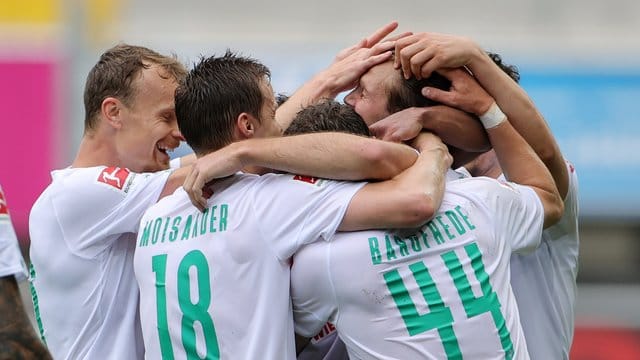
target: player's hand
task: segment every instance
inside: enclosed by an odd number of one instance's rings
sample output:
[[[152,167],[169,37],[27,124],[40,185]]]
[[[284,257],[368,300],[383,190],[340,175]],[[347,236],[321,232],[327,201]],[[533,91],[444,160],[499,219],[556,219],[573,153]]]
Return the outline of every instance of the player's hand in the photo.
[[[193,205],[202,211],[206,208],[207,200],[212,194],[208,188],[208,184],[213,180],[226,177],[234,174],[242,169],[244,165],[233,144],[199,158],[195,162],[185,180],[183,187],[187,193]]]
[[[453,161],[453,158],[449,152],[447,147],[438,136],[430,132],[423,131],[410,142],[410,145],[420,152],[421,154],[429,152],[433,153],[434,152],[438,153],[436,158],[443,162],[443,167],[446,168],[450,167]]]
[[[396,41],[394,65],[397,68],[401,68],[404,76],[408,79],[412,75],[419,79],[429,77],[431,73],[437,69],[446,68],[456,68],[465,66],[469,64],[475,56],[482,52],[478,45],[468,38],[445,34],[433,33],[421,33],[403,38]]]
[[[401,142],[415,138],[423,129],[422,118],[427,110],[429,108],[422,108],[412,107],[397,112],[371,125],[369,128],[372,135],[379,139],[395,142]]]
[[[395,47],[395,42],[391,41],[387,41],[376,44],[370,48],[363,47],[356,50],[344,58],[331,64],[328,68],[317,75],[326,82],[332,97],[336,96],[340,93],[355,88],[360,77],[372,67],[386,61],[390,60],[392,55],[391,50]]]
[[[394,21],[381,27],[365,38],[360,41],[356,44],[341,51],[337,54],[332,64],[325,70],[321,72],[318,76],[324,79],[331,91],[330,97],[335,97],[341,92],[353,89],[357,84],[358,79],[369,69],[374,66],[390,59],[392,55],[390,50],[394,48],[396,40],[412,34],[408,32],[384,39],[398,27],[398,23]]]
[[[456,69],[442,69],[437,71],[451,81],[451,89],[447,91],[431,87],[426,87],[422,89],[423,96],[435,101],[448,105],[473,114],[480,115],[484,114],[490,107],[494,100],[469,72],[463,68]]]
[[[334,63],[342,60],[349,56],[358,50],[364,48],[370,48],[377,44],[383,40],[388,41],[394,41],[412,34],[411,32],[405,32],[385,39],[385,37],[389,35],[398,28],[398,22],[393,21],[376,30],[367,37],[362,39],[356,44],[350,47],[344,49],[339,52],[334,59]]]

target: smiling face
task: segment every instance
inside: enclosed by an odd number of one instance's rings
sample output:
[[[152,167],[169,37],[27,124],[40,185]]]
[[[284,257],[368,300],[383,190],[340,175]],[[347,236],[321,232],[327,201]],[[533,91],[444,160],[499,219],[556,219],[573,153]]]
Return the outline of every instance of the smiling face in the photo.
[[[399,71],[393,68],[393,61],[386,62],[373,67],[361,77],[357,87],[345,97],[344,101],[354,109],[364,120],[368,126],[390,115],[388,108],[388,100],[389,94],[388,89],[399,80]]]
[[[167,152],[179,146],[182,136],[178,129],[174,103],[174,95],[177,84],[176,80],[170,76],[158,66],[153,65],[147,69],[142,70],[139,76],[133,81],[134,95],[130,105],[123,104],[120,115],[122,120],[117,139],[117,150],[121,165],[137,172],[149,172],[163,170],[168,168],[170,159]]]

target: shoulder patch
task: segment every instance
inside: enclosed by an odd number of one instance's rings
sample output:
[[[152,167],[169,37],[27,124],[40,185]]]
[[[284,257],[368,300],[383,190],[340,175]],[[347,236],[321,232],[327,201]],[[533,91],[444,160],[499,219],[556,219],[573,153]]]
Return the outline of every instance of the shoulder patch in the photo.
[[[8,206],[6,202],[5,196],[2,190],[2,188],[0,188],[0,218],[10,217],[9,216],[9,211]]]
[[[294,175],[293,180],[304,182],[308,183],[312,185],[319,186],[324,182],[323,179],[318,178],[309,176],[299,175]]]
[[[133,177],[133,174],[126,168],[112,167],[108,167],[103,169],[98,177],[97,182],[105,184],[120,191],[127,192],[129,183]]]

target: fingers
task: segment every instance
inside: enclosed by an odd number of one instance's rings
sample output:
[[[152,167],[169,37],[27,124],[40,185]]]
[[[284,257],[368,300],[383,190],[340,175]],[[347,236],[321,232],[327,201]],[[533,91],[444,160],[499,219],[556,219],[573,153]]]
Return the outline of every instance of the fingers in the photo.
[[[374,66],[387,61],[391,58],[392,54],[390,50],[386,52],[378,55],[372,56],[365,60],[364,63],[365,71]]]
[[[426,87],[421,90],[422,95],[430,99],[441,103],[446,105],[455,107],[458,105],[453,100],[453,96],[454,96],[453,92],[446,91],[436,88],[430,87]]]
[[[398,27],[398,21],[394,21],[387,24],[373,32],[367,39],[366,43],[366,47],[371,47],[378,43],[392,32]]]
[[[203,186],[202,181],[200,178],[200,172],[197,166],[193,165],[191,172],[187,176],[183,185],[183,187],[187,193],[193,205],[197,207],[200,211],[204,211],[206,207],[206,200],[203,196],[203,192],[202,190]]]
[[[391,41],[384,41],[373,46],[367,53],[370,55],[374,55],[394,49],[395,45],[395,42]]]
[[[398,35],[393,36],[385,39],[385,41],[397,41],[406,37],[413,35],[413,32],[405,32]]]
[[[348,57],[357,51],[363,48],[367,48],[367,39],[365,38],[363,39],[362,39],[356,44],[352,46],[342,50],[335,56],[334,62],[338,62]]]
[[[404,77],[408,79],[413,75],[420,79],[423,77],[428,77],[430,72],[426,73],[421,70],[426,67],[426,69],[437,68],[437,64],[428,64],[434,59],[435,53],[434,49],[426,44],[424,41],[418,41],[402,48],[396,42],[396,60],[402,70]]]

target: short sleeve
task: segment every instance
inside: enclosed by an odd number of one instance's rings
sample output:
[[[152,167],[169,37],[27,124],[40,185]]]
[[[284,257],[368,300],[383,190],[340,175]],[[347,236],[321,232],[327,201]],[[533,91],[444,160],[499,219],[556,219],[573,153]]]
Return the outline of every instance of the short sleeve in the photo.
[[[334,290],[331,284],[329,266],[329,253],[330,243],[322,242],[305,246],[295,255],[291,272],[291,295],[294,313],[295,333],[305,337],[315,336],[336,310]]]
[[[505,236],[505,240],[510,243],[512,251],[518,253],[527,253],[533,251],[539,246],[542,235],[544,220],[544,209],[538,196],[532,188],[527,186],[523,186],[515,183],[502,181],[495,181],[493,192],[494,196],[489,197],[488,203],[493,206],[495,224],[497,233]]]
[[[532,188],[503,180],[498,180],[487,177],[474,177],[467,179],[461,180],[464,185],[464,191],[470,194],[479,200],[481,205],[493,224],[494,233],[509,245],[513,252],[526,253],[534,250],[540,245],[544,221],[544,209],[538,196]],[[456,185],[446,185],[451,187]]]
[[[281,260],[289,259],[302,246],[320,239],[328,240],[332,238],[342,221],[352,197],[366,183],[358,182],[335,181],[288,174],[268,174],[262,176],[259,182],[253,188],[254,207],[255,213],[261,216],[260,227],[263,237],[270,240],[274,244],[277,257]]]
[[[81,173],[62,180],[65,184],[56,188],[56,192],[52,196],[53,207],[57,217],[66,242],[72,252],[79,256],[92,258],[108,247],[124,233],[135,233],[138,229],[139,223],[145,210],[157,201],[171,170],[154,173],[135,173],[123,168],[112,168],[95,168],[87,169]]]

